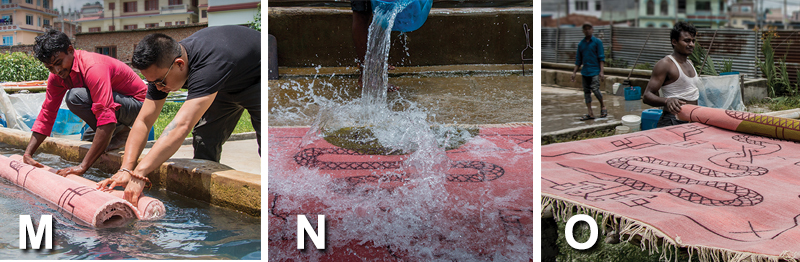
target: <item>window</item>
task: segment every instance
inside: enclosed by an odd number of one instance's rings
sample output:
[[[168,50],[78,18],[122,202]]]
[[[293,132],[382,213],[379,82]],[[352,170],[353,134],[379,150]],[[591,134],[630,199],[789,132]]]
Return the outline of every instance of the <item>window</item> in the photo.
[[[698,1],[694,4],[696,4],[696,8],[695,6],[696,11],[703,12],[710,12],[711,10],[711,2],[709,1]]]
[[[174,24],[179,25],[185,25],[186,22],[184,21],[176,21],[176,23]]]
[[[100,32],[101,28],[100,30],[100,27],[91,27],[90,29],[89,27],[89,32]]]
[[[654,0],[648,0],[647,3],[646,7],[647,9],[647,15],[653,15],[655,14],[654,7],[655,9],[655,5]]]
[[[44,19],[44,24],[45,26],[49,26],[50,24],[50,20],[48,19]]]
[[[725,4],[724,2],[720,2],[719,5],[720,8],[719,9],[720,13],[724,13],[725,9]]]
[[[158,10],[158,0],[145,0],[144,5],[145,3],[145,11],[151,11]]]
[[[577,1],[576,0],[575,5],[576,3],[575,10],[580,11],[588,11],[588,1]]]
[[[670,26],[668,24],[664,23],[662,23],[661,27],[663,28],[667,28]]]
[[[667,17],[669,9],[668,5],[668,1],[666,0],[662,0],[660,4],[660,14]]]
[[[154,28],[158,27],[159,24],[157,23],[147,23],[149,24],[145,24],[145,28]]]
[[[40,17],[36,17],[39,19],[37,19],[38,21],[37,26],[41,27],[42,23],[42,18]]]
[[[33,16],[29,15],[26,15],[26,24],[29,25],[33,25]]]
[[[741,6],[741,12],[746,13],[750,13],[751,10],[749,6]]]
[[[648,23],[647,26],[648,28],[652,28],[656,26],[652,23]]]
[[[26,0],[24,1],[28,4],[33,4],[33,0]]]
[[[738,24],[738,20],[733,20],[733,25],[737,25]]]
[[[169,0],[168,3],[170,5],[180,5],[182,4],[182,0]]]
[[[201,13],[201,18],[206,18],[207,16],[207,10],[202,10]]]
[[[12,0],[2,0],[2,4],[10,4],[10,1]]]
[[[3,36],[3,43],[1,43],[5,46],[8,46],[13,45],[13,36],[9,35],[7,36]]]
[[[130,30],[137,29],[138,25],[134,25],[136,24],[132,25],[126,25],[122,26],[125,27],[122,29],[126,30]]]
[[[43,6],[45,9],[49,9],[50,3],[49,5],[50,0],[46,0],[43,2]]]
[[[0,18],[0,25],[9,25],[13,24],[13,22],[11,16],[12,15],[2,15],[2,18]]]
[[[686,11],[686,0],[678,0],[678,13],[685,13]]]
[[[596,0],[595,3],[595,10],[597,11],[601,11],[602,9],[602,2],[600,0]]]
[[[102,47],[96,47],[96,53],[98,53],[116,58],[117,57],[116,50],[117,52],[116,46],[104,46]]]
[[[37,1],[36,5],[39,6],[41,5],[41,0],[37,0]]]
[[[108,31],[115,31],[115,26],[112,25],[108,27]]]
[[[171,26],[172,24],[172,22],[165,22],[165,26]]]
[[[109,3],[108,6],[109,10],[115,10],[115,3]]]
[[[134,2],[125,2],[123,3],[124,7],[124,12],[137,12],[137,2],[133,1]]]

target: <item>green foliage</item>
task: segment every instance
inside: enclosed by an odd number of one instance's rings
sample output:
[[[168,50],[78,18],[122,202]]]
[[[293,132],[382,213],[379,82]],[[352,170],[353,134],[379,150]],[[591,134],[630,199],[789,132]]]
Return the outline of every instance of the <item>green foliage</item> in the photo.
[[[720,73],[733,72],[732,68],[733,62],[731,59],[725,59],[722,63],[720,71]]]
[[[747,105],[748,108],[753,107],[767,108],[772,111],[779,111],[800,108],[800,96],[794,95],[796,96],[785,96],[773,98],[766,98],[759,101],[752,102]]]
[[[250,23],[250,27],[260,32],[261,30],[261,9],[260,4],[259,2],[257,9],[257,13],[254,17],[254,21]]]
[[[173,119],[182,105],[182,103],[174,102],[166,102],[163,107],[161,112],[153,127],[154,129],[154,135],[157,140],[165,128]],[[250,132],[254,131],[249,113],[245,110],[242,115],[233,132],[234,133],[239,133]],[[192,137],[191,133],[186,137]]]
[[[49,75],[49,71],[45,68],[43,64],[34,57],[22,52],[15,52],[10,54],[4,53],[0,53],[0,81],[7,82],[31,81],[38,80],[46,80]]]
[[[715,63],[711,57],[703,47],[699,45],[695,45],[693,52],[689,57],[693,64],[694,64],[695,70],[701,74],[706,75],[713,75],[715,76],[719,74],[715,67]],[[705,56],[705,66],[703,63],[703,59]]]
[[[558,230],[559,236],[557,242],[560,252],[557,261],[598,261],[621,262],[645,262],[650,261],[655,262],[660,261],[660,250],[643,250],[637,245],[627,242],[622,242],[615,244],[604,243],[604,236],[601,228],[597,242],[591,248],[584,250],[578,250],[573,248],[567,243],[564,235],[566,223],[558,220]],[[586,242],[590,236],[590,232],[588,224],[584,222],[578,222],[573,229],[573,236],[576,241],[580,243]],[[685,262],[688,258],[688,254],[679,254],[684,259],[680,260]],[[602,221],[602,218],[596,218],[596,221]]]
[[[609,47],[604,49],[605,61],[605,67],[624,68],[628,67],[627,66],[627,62],[621,59],[614,59],[610,58],[611,51]]]
[[[767,79],[767,84],[770,97],[776,97],[786,95],[792,96],[797,94],[798,83],[792,84],[789,79],[784,56],[784,58],[778,58],[778,67],[775,66],[775,52],[770,42],[778,35],[774,32],[774,28],[771,28],[762,34],[762,53],[765,58],[763,61],[757,57],[756,65],[761,71]]]
[[[652,70],[654,66],[649,63],[645,62],[645,63],[636,64],[634,68],[635,69],[648,70]]]

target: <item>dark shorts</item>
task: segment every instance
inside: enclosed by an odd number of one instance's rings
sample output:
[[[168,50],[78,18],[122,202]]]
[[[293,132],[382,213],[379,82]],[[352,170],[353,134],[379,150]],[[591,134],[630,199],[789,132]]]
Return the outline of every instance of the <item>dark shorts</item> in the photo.
[[[662,113],[656,127],[663,127],[677,125],[681,124],[688,123],[687,121],[678,120],[676,116],[670,113],[666,110],[662,110]]]
[[[351,0],[351,7],[352,11],[357,12],[372,12],[371,3],[371,1],[367,0]]]
[[[592,101],[591,97],[591,93],[594,93],[597,98],[601,100],[602,98],[602,94],[599,89],[600,87],[600,83],[599,74],[594,76],[582,76],[582,80],[583,89],[584,93],[585,103],[591,103]]]

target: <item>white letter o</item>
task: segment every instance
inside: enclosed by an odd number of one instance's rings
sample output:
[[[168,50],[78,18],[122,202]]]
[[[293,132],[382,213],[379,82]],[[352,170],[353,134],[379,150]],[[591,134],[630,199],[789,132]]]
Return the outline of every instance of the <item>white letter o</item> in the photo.
[[[579,250],[583,250],[587,249],[591,247],[596,243],[598,236],[598,230],[596,221],[590,216],[584,214],[580,214],[571,217],[567,222],[565,229],[565,235],[567,242],[571,247]],[[586,243],[579,243],[574,239],[573,234],[573,228],[576,222],[583,221],[589,224],[590,230],[590,236]]]

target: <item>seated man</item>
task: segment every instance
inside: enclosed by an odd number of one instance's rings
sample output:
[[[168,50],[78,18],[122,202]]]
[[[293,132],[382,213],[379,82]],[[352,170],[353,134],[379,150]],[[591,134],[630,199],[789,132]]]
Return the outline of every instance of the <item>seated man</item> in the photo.
[[[147,89],[141,78],[128,66],[119,60],[100,54],[74,49],[66,34],[52,29],[35,39],[34,50],[35,55],[50,72],[46,90],[46,98],[31,130],[32,136],[23,156],[23,162],[39,167],[43,166],[32,159],[32,155],[51,132],[60,106],[66,94],[66,102],[69,110],[89,125],[84,136],[84,141],[92,141],[91,147],[81,163],[77,166],[58,170],[57,174],[64,176],[71,174],[81,176],[105,151],[119,148],[124,145],[132,125],[142,106]]]
[[[644,92],[643,98],[643,102],[652,106],[663,106],[662,114],[656,126],[661,127],[687,123],[677,119],[676,114],[681,111],[681,106],[685,104],[690,104],[697,105],[697,101],[699,97],[699,91],[698,87],[699,77],[691,61],[687,57],[692,54],[695,42],[696,32],[695,27],[690,24],[683,22],[678,22],[673,28],[670,35],[673,53],[658,61],[655,65],[649,82]],[[659,90],[663,92],[663,97],[659,96]]]
[[[261,33],[243,26],[215,26],[203,29],[179,42],[164,34],[150,34],[140,41],[133,53],[132,65],[141,71],[149,83],[145,102],[133,126],[128,140],[120,171],[110,178],[98,183],[98,189],[109,190],[117,186],[125,186],[124,199],[136,205],[147,180],[146,176],[171,157],[179,148],[191,130],[193,135],[194,159],[203,159],[219,162],[222,145],[232,133],[244,110],[248,110],[252,124],[256,132],[260,150],[261,68]],[[148,153],[137,165],[137,161],[146,143],[147,131],[152,127],[164,105],[168,92],[178,91],[182,88],[188,89],[187,99]]]

